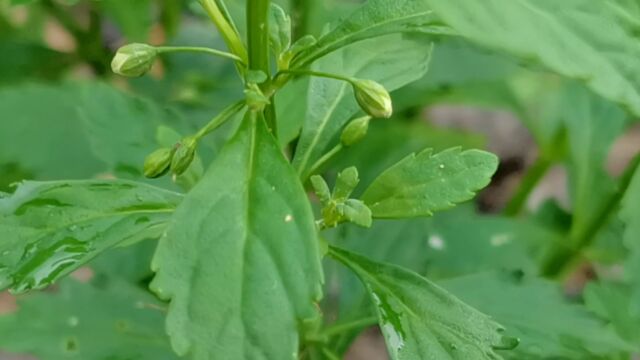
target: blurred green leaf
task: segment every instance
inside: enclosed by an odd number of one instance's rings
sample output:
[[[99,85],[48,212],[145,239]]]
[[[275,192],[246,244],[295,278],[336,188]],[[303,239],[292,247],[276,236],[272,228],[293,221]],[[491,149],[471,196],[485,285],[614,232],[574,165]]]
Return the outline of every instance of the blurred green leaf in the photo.
[[[40,180],[67,178],[76,179],[92,177],[99,173],[110,172],[132,178],[141,177],[144,158],[157,147],[154,135],[158,126],[164,124],[181,129],[186,128],[180,116],[152,102],[125,94],[105,84],[94,82],[82,83],[66,83],[62,85],[50,85],[28,84],[0,90],[0,111],[6,120],[0,121],[0,164],[18,163],[25,172]]]
[[[615,102],[624,104],[636,115],[640,114],[640,45],[637,40],[638,21],[628,14],[636,5],[628,1],[611,1],[595,2],[588,0],[557,1],[553,0],[527,0],[514,2],[510,0],[493,0],[480,2],[473,0],[423,0],[433,10],[444,24],[448,25],[457,33],[470,41],[489,48],[514,55],[520,58],[542,64],[551,70],[570,78],[582,80],[595,92]]]
[[[59,52],[37,43],[17,39],[9,37],[0,37],[0,54],[8,54],[0,57],[0,85],[6,85],[21,81],[33,79],[56,79],[60,77],[63,71],[67,69],[73,62],[72,55]]]
[[[355,272],[366,287],[376,307],[381,330],[385,338],[391,359],[397,360],[404,359],[428,360],[451,359],[497,359],[496,349],[513,348],[518,344],[517,340],[503,336],[504,328],[485,315],[465,304],[441,288],[415,273],[396,266],[373,262],[364,257],[333,247],[330,251],[331,256]]]
[[[33,294],[19,299],[19,311],[0,317],[0,347],[11,352],[32,354],[41,359],[54,360],[76,359],[81,360],[139,360],[178,359],[171,351],[169,341],[162,328],[163,316],[162,305],[147,292],[119,281],[109,281],[104,287],[99,288],[70,279],[62,282],[55,292]]]
[[[418,79],[426,74],[431,50],[431,41],[425,37],[403,37],[399,34],[359,43],[345,48],[323,59],[314,65],[314,70],[377,81],[391,91]],[[354,97],[351,85],[342,81],[323,78],[311,78],[307,98],[307,111],[300,139],[298,143],[293,163],[300,174],[306,178],[314,163],[327,151],[331,141],[339,135],[342,128],[359,109]],[[407,67],[413,70],[407,73]]]
[[[195,359],[227,358],[232,359],[251,359],[255,358],[284,359],[295,358],[300,344],[298,330],[299,323],[316,315],[315,303],[321,296],[322,276],[318,242],[313,216],[304,192],[293,170],[283,156],[278,145],[268,132],[263,121],[246,117],[239,131],[223,150],[201,181],[188,195],[176,212],[153,260],[153,268],[157,274],[150,287],[163,298],[172,300],[166,324],[175,350],[179,355],[189,355]]]
[[[640,347],[640,313],[634,311],[634,301],[632,297],[631,287],[624,284],[620,284],[600,281],[589,283],[584,291],[584,295],[586,306],[592,311],[604,319],[608,320],[616,330],[619,336],[633,343],[636,347]]]
[[[179,194],[135,182],[97,180],[86,181],[26,182],[20,185],[14,194],[0,198],[0,290],[9,287],[14,291],[19,292],[46,287],[81,266],[109,248],[129,245],[145,239],[160,237],[170,216],[183,197]]]
[[[411,155],[385,171],[371,184],[362,197],[365,202],[371,209],[374,217],[381,218],[401,218],[427,216],[431,216],[434,212],[449,209],[459,203],[469,200],[474,197],[476,192],[488,185],[498,166],[498,160],[495,155],[479,150],[471,150],[463,151],[459,148],[453,148],[434,155],[432,150],[426,150],[418,154]]]
[[[629,249],[630,253],[625,265],[625,275],[632,285],[632,310],[636,316],[640,316],[640,168],[638,168],[634,176],[624,197],[622,204],[621,217],[626,224],[626,228],[623,237],[625,246]]]
[[[115,22],[122,33],[128,42],[147,42],[152,23],[152,8],[153,0],[147,0],[123,1],[117,0],[104,0],[95,2],[99,7],[111,20]]]
[[[563,295],[559,286],[553,282],[535,278],[517,272],[515,273],[489,273],[466,276],[441,282],[442,286],[469,304],[486,313],[507,327],[514,336],[518,336],[522,341],[512,354],[504,353],[506,357],[512,359],[585,359],[612,358],[621,353],[634,350],[582,306],[570,303]]]

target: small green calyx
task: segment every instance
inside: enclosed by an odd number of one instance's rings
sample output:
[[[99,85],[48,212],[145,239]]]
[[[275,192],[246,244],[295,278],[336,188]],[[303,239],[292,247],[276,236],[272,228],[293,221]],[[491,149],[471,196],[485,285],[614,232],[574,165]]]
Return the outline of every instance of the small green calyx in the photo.
[[[118,50],[111,63],[112,71],[117,74],[128,77],[139,77],[145,75],[152,67],[158,54],[158,50],[154,47],[146,44],[137,43],[134,43],[123,46]]]
[[[352,83],[354,89],[356,100],[364,112],[375,118],[390,118],[393,113],[393,109],[391,97],[385,87],[375,81],[355,79]]]
[[[188,137],[181,140],[175,147],[175,151],[171,163],[170,168],[172,173],[179,176],[186,172],[189,167],[195,158],[195,154],[198,143],[197,138],[193,137]]]
[[[372,213],[368,206],[361,200],[348,198],[359,183],[359,176],[356,167],[351,167],[346,169],[339,174],[332,194],[330,193],[329,188],[324,179],[320,176],[312,176],[310,180],[313,187],[322,205],[322,218],[319,223],[322,228],[333,228],[344,222],[350,222],[363,227],[370,227],[372,224]]]
[[[161,148],[148,155],[145,161],[143,171],[145,177],[153,179],[158,178],[164,175],[169,171],[172,160],[173,154],[173,149],[169,148]]]
[[[345,147],[349,147],[354,145],[362,140],[366,136],[368,131],[371,118],[370,116],[363,116],[365,117],[358,118],[350,122],[344,129],[342,133],[340,138],[341,142]]]
[[[247,106],[250,110],[259,112],[263,110],[266,106],[270,104],[269,98],[265,95],[257,84],[253,83],[249,83],[245,91],[246,102]]]

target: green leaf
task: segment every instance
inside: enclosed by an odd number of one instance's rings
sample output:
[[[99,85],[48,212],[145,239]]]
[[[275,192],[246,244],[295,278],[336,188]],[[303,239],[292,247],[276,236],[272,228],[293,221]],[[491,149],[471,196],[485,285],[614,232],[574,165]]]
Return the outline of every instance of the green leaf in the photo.
[[[622,202],[621,217],[626,224],[626,228],[624,234],[624,244],[631,251],[625,265],[625,273],[627,280],[632,284],[632,307],[635,314],[640,314],[640,219],[640,166],[636,171]]]
[[[425,31],[435,33],[446,31],[441,25],[439,21],[425,0],[397,0],[393,1],[383,0],[369,0],[356,11],[340,22],[318,40],[317,44],[301,53],[294,61],[294,67],[303,67],[310,64],[315,60],[340,48],[359,41],[394,33],[416,31]]]
[[[471,150],[463,151],[459,148],[453,148],[434,155],[431,150],[426,150],[418,154],[412,154],[384,172],[372,183],[362,196],[362,200],[371,208],[374,217],[381,218],[394,218],[430,216],[436,211],[448,209],[459,203],[472,199],[477,191],[488,185],[498,166],[498,159],[495,155],[479,150]]]
[[[20,185],[15,193],[0,199],[0,290],[8,287],[17,292],[43,288],[76,269],[109,248],[132,244],[141,240],[160,237],[170,216],[183,197],[179,194],[142,184],[126,181],[89,181],[27,182]]]
[[[27,84],[0,90],[0,113],[4,114],[0,125],[0,164],[19,164],[22,169],[39,180],[50,180],[64,178],[78,179],[92,177],[99,173],[110,172],[129,177],[141,177],[144,158],[158,147],[154,136],[157,127],[164,124],[179,128],[185,127],[180,117],[152,102],[125,94],[108,85],[96,82],[81,83],[66,83],[58,86]]]
[[[148,293],[140,289],[119,281],[109,281],[101,288],[71,280],[62,281],[56,292],[35,293],[19,299],[19,308],[17,312],[0,317],[0,348],[16,353],[25,353],[34,355],[41,359],[54,360],[76,359],[81,360],[130,360],[163,360],[178,359],[171,351],[169,340],[162,330],[163,314],[161,306],[155,298]]]
[[[523,341],[508,358],[519,359],[594,359],[631,350],[629,346],[582,306],[570,303],[562,294],[560,286],[552,282],[523,275],[520,271],[512,273],[486,273],[453,279],[440,283],[448,290],[469,304],[490,315],[503,324]]]
[[[0,58],[0,84],[7,84],[31,78],[50,79],[55,79],[59,77],[65,69],[69,67],[73,62],[73,56],[53,50],[35,42],[26,41],[10,37],[2,37],[0,40],[0,53],[5,54],[11,54],[11,56],[4,56]]]
[[[609,321],[616,330],[619,336],[639,346],[640,346],[640,313],[633,311],[637,303],[632,296],[632,287],[627,285],[607,282],[590,282],[584,290],[585,303],[588,308],[599,316]]]
[[[383,84],[390,92],[420,78],[426,74],[431,51],[431,40],[424,37],[403,37],[398,34],[356,44],[331,55],[314,65],[314,70],[373,80]],[[338,137],[345,124],[360,110],[354,98],[351,85],[342,81],[323,78],[311,78],[307,98],[307,110],[303,128],[294,159],[293,164],[303,178],[307,178],[313,165],[328,149],[332,141]],[[413,69],[409,73],[406,69]]]
[[[466,359],[500,359],[495,349],[512,348],[518,344],[517,339],[503,336],[504,328],[485,315],[465,304],[441,288],[418,275],[402,268],[375,262],[338,248],[330,248],[330,255],[355,272],[368,289],[377,310],[380,325],[392,360],[411,359],[421,360]]]
[[[152,0],[137,0],[133,2],[124,2],[116,0],[105,0],[96,2],[105,14],[112,19],[129,42],[144,42],[148,40],[149,32],[153,23],[152,14]]]
[[[563,89],[560,95],[561,106],[556,115],[559,120],[566,126],[569,149],[569,171],[573,213],[572,236],[582,236],[588,231],[591,223],[597,220],[600,215],[599,210],[615,190],[615,184],[604,168],[611,147],[616,139],[622,134],[626,120],[625,113],[617,106],[594,95],[585,88],[571,84]]]
[[[584,81],[593,90],[604,97],[629,107],[636,115],[640,114],[640,46],[637,40],[638,19],[628,15],[632,10],[629,2],[578,0],[567,1],[543,0],[524,0],[520,1],[502,0],[477,1],[473,0],[424,0],[420,1],[434,11],[444,24],[448,25],[457,33],[472,42],[542,64],[551,70],[567,77]]]
[[[223,150],[200,183],[192,190],[178,209],[166,234],[162,239],[152,264],[157,274],[151,288],[163,298],[172,300],[166,324],[175,350],[181,355],[189,354],[194,360],[235,359],[297,359],[299,344],[298,330],[303,321],[316,315],[315,303],[321,296],[322,276],[318,243],[313,215],[304,191],[293,170],[285,159],[273,137],[269,134],[263,121],[247,116],[239,131]]]

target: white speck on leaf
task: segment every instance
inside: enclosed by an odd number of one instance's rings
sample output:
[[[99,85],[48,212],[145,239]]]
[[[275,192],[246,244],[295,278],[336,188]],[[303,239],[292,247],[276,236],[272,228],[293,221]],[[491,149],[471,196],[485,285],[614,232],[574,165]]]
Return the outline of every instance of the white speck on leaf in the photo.
[[[511,238],[510,234],[498,234],[493,236],[490,240],[491,245],[495,247],[498,247],[503,246],[511,242]]]
[[[428,245],[432,248],[436,250],[443,250],[445,247],[445,242],[443,238],[438,235],[433,235],[429,237],[428,241]]]
[[[289,223],[289,222],[293,221],[293,216],[289,214],[285,216],[285,222]]]

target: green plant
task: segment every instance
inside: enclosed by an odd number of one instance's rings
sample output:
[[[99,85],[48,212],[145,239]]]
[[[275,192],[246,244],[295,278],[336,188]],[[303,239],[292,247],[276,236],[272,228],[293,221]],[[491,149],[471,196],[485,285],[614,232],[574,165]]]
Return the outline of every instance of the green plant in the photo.
[[[148,74],[156,62],[191,53],[227,62],[241,87],[210,121],[195,127],[166,119],[181,118],[149,101],[133,99],[101,84],[64,84],[63,90],[34,86],[15,96],[0,93],[0,112],[27,98],[82,103],[65,108],[84,141],[62,159],[75,156],[88,164],[54,168],[49,176],[81,177],[104,165],[118,180],[22,181],[12,193],[0,193],[0,287],[16,294],[45,289],[95,259],[97,275],[91,288],[63,280],[56,295],[41,293],[26,299],[20,312],[0,318],[0,345],[18,352],[32,352],[46,359],[169,359],[185,356],[191,359],[340,359],[361,331],[377,323],[392,359],[630,359],[640,346],[637,306],[640,295],[638,280],[640,177],[638,156],[619,179],[612,179],[602,170],[608,148],[640,112],[637,35],[639,7],[631,1],[573,2],[490,0],[368,0],[317,37],[306,34],[315,5],[293,0],[288,11],[268,0],[247,0],[238,10],[246,16],[246,42],[238,19],[223,0],[198,0],[204,13],[211,19],[228,51],[198,46],[154,46],[135,42],[120,48],[109,62],[115,74],[136,78]],[[455,146],[474,141],[447,133],[426,135],[438,150],[415,146],[413,130],[399,120],[425,101],[422,97],[506,108],[522,117],[540,148],[539,157],[508,204],[504,216],[484,217],[464,205],[491,182],[500,161],[489,152]],[[599,242],[623,246],[627,278],[620,282],[592,281],[585,291],[585,304],[569,304],[554,283],[585,257],[597,255]],[[518,219],[532,190],[552,165],[563,161],[570,169],[573,210],[570,216],[550,202],[535,215]],[[457,73],[442,68],[468,58],[519,74],[474,82],[465,78],[451,90],[420,88],[429,64],[452,84]],[[82,31],[54,1],[42,3],[82,43],[100,31]],[[103,75],[105,46],[94,43],[77,49],[98,75]],[[50,171],[39,159],[45,151],[11,154],[8,159]],[[64,297],[95,298],[95,318],[84,308],[71,310]],[[394,112],[391,91],[398,90],[405,104]],[[580,16],[583,6],[593,6],[598,21]],[[155,248],[152,260],[135,253],[144,246]],[[47,318],[47,327],[65,329],[54,335],[33,320]],[[118,260],[142,265],[143,269],[119,269]],[[0,130],[11,136],[15,124],[2,120]],[[87,134],[90,151],[99,161],[82,157]],[[475,46],[491,48],[506,56],[482,54]],[[532,62],[524,72],[511,56]],[[305,88],[305,110],[293,105],[301,102],[299,88]],[[594,22],[610,28],[602,34],[591,29]],[[148,285],[158,300],[131,283]],[[199,100],[189,91],[177,100]],[[157,327],[164,319],[169,340]],[[132,251],[128,256],[108,258],[119,251]],[[143,87],[142,79],[133,79],[130,84]],[[462,251],[441,251],[446,247],[460,247]],[[202,165],[205,158],[214,158],[210,166]],[[87,334],[100,328],[100,338]],[[537,72],[541,66],[556,74]],[[153,276],[145,271],[150,260]]]

